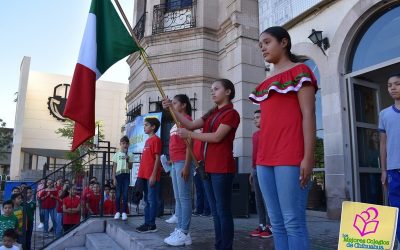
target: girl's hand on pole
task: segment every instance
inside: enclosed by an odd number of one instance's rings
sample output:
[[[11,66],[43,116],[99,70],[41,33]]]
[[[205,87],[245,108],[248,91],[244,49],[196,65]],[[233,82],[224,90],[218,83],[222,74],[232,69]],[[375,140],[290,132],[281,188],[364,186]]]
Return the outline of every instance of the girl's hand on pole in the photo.
[[[182,128],[178,128],[177,132],[180,137],[184,139],[189,138],[189,135],[190,131],[186,130],[188,129]]]
[[[172,107],[172,101],[170,99],[166,98],[162,101],[162,105],[164,109],[169,109],[167,108]]]

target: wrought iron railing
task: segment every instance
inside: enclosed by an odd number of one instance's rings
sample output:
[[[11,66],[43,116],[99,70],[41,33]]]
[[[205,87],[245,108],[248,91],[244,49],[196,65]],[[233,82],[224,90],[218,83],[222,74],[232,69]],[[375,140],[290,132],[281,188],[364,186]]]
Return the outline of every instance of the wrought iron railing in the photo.
[[[196,0],[171,0],[165,4],[155,5],[153,11],[153,18],[152,33],[155,34],[171,31],[179,30],[184,29],[191,28],[196,26]]]
[[[42,249],[49,244],[67,232],[61,228],[61,232],[56,231],[60,229],[57,225],[60,221],[57,221],[57,206],[51,209],[45,209],[40,206],[41,198],[43,192],[48,192],[45,184],[48,180],[52,180],[55,184],[56,180],[62,179],[63,181],[67,181],[77,187],[77,196],[82,197],[83,192],[89,185],[89,180],[95,176],[100,184],[100,194],[104,194],[104,188],[106,181],[111,179],[110,172],[111,167],[107,162],[109,155],[107,151],[92,151],[84,154],[80,157],[59,168],[53,172],[43,175],[45,176],[30,187],[33,191],[33,202],[36,202],[37,208],[33,207],[33,218],[29,219],[28,211],[29,207],[27,197],[27,189],[23,190],[23,222],[22,241],[23,249]],[[84,221],[88,217],[83,207],[85,207],[84,200],[81,198],[81,208],[78,216]],[[98,216],[103,216],[104,195],[101,195],[101,201],[99,204],[99,212]],[[40,224],[46,224],[47,233],[37,225]],[[57,204],[64,198],[58,196],[56,203]],[[51,217],[45,220],[45,216]],[[56,216],[50,216],[54,213]]]
[[[145,27],[145,25],[146,13],[144,13],[135,26],[133,30],[136,37],[139,41],[144,37]]]

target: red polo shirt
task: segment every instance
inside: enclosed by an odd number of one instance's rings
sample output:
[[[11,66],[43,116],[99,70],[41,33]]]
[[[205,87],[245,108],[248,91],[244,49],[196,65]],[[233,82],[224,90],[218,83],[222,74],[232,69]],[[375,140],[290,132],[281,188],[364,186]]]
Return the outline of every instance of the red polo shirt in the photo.
[[[202,141],[197,140],[193,140],[193,152],[195,156],[197,161],[199,161],[203,160],[204,156],[203,157],[204,151],[204,147],[203,147],[204,145]]]
[[[107,215],[114,215],[116,212],[116,200],[106,200],[104,203],[104,214]]]
[[[45,190],[39,195],[41,195],[40,197],[42,201],[41,205],[43,209],[52,209],[56,207],[57,200],[58,195],[57,190],[47,191],[49,190]]]
[[[99,213],[99,208],[100,204],[101,196],[100,194],[96,194],[92,192],[87,196],[86,202],[89,204],[89,208],[91,209],[93,213],[92,215],[98,215]]]
[[[186,149],[187,147],[185,142],[177,133],[177,128],[176,124],[171,128],[170,132],[169,151],[170,156],[170,160],[173,162],[182,161],[186,160]],[[191,121],[192,121],[192,119],[189,115],[185,115],[185,117]]]
[[[149,138],[148,138],[145,144],[143,151],[139,169],[138,173],[138,177],[141,178],[146,179],[150,179],[151,176],[154,168],[156,157],[156,155],[161,155],[162,147],[162,142],[160,138],[155,135]],[[156,178],[158,182],[160,180],[161,170],[161,164],[158,169],[158,172]]]
[[[217,108],[207,117],[203,116],[204,124],[203,133],[209,133],[216,132],[219,126],[222,124],[230,126],[232,128],[226,136],[218,143],[208,143],[207,148],[205,159],[205,166],[206,172],[211,173],[236,173],[235,162],[233,156],[233,142],[235,138],[235,134],[240,122],[240,117],[237,111],[233,108],[233,104],[230,103],[219,109]],[[209,131],[210,126],[213,119],[220,111],[223,112],[214,122],[213,127],[211,131]]]
[[[63,224],[68,225],[74,225],[79,223],[80,221],[80,212],[78,212],[73,214],[67,213],[63,213]],[[69,196],[63,199],[62,201],[63,207],[64,205],[67,209],[72,208],[76,208],[79,206],[80,202],[80,197],[75,195],[76,196],[71,197]]]

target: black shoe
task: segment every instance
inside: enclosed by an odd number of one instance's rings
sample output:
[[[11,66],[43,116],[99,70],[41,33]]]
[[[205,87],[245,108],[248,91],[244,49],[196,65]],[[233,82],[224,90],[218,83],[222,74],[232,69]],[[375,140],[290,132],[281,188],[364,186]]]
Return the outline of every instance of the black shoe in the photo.
[[[151,225],[153,226],[144,224],[136,228],[136,231],[140,233],[147,233],[156,232],[157,230],[156,225]]]
[[[201,216],[202,214],[203,213],[199,213],[196,211],[191,214],[194,216]]]
[[[205,217],[207,217],[211,216],[211,213],[204,213],[199,216]]]

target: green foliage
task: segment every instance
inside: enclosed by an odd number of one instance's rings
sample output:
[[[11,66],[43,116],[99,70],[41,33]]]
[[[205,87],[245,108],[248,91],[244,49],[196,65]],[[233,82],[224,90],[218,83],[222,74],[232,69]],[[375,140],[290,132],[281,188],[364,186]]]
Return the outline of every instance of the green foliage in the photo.
[[[77,160],[79,157],[87,152],[89,152],[94,149],[95,145],[94,146],[93,138],[91,138],[80,146],[74,151],[70,151],[66,153],[65,158],[71,161],[75,161],[72,165],[72,169],[75,173],[79,173],[83,172],[83,160],[81,159]],[[72,146],[74,127],[74,121],[67,119],[64,123],[63,127],[56,130],[55,133],[58,134],[62,137],[67,138]],[[100,135],[100,140],[104,140],[103,125],[102,121],[97,121],[96,123],[96,127],[98,126],[99,127]]]
[[[315,167],[320,168],[324,168],[324,146],[323,139],[318,137],[317,137],[316,141],[315,154]]]
[[[0,121],[0,152],[5,151],[7,151],[7,147],[10,143],[12,140],[12,130],[6,128],[6,124],[1,118]],[[1,154],[0,153],[0,158],[2,158],[6,157],[5,155]]]

